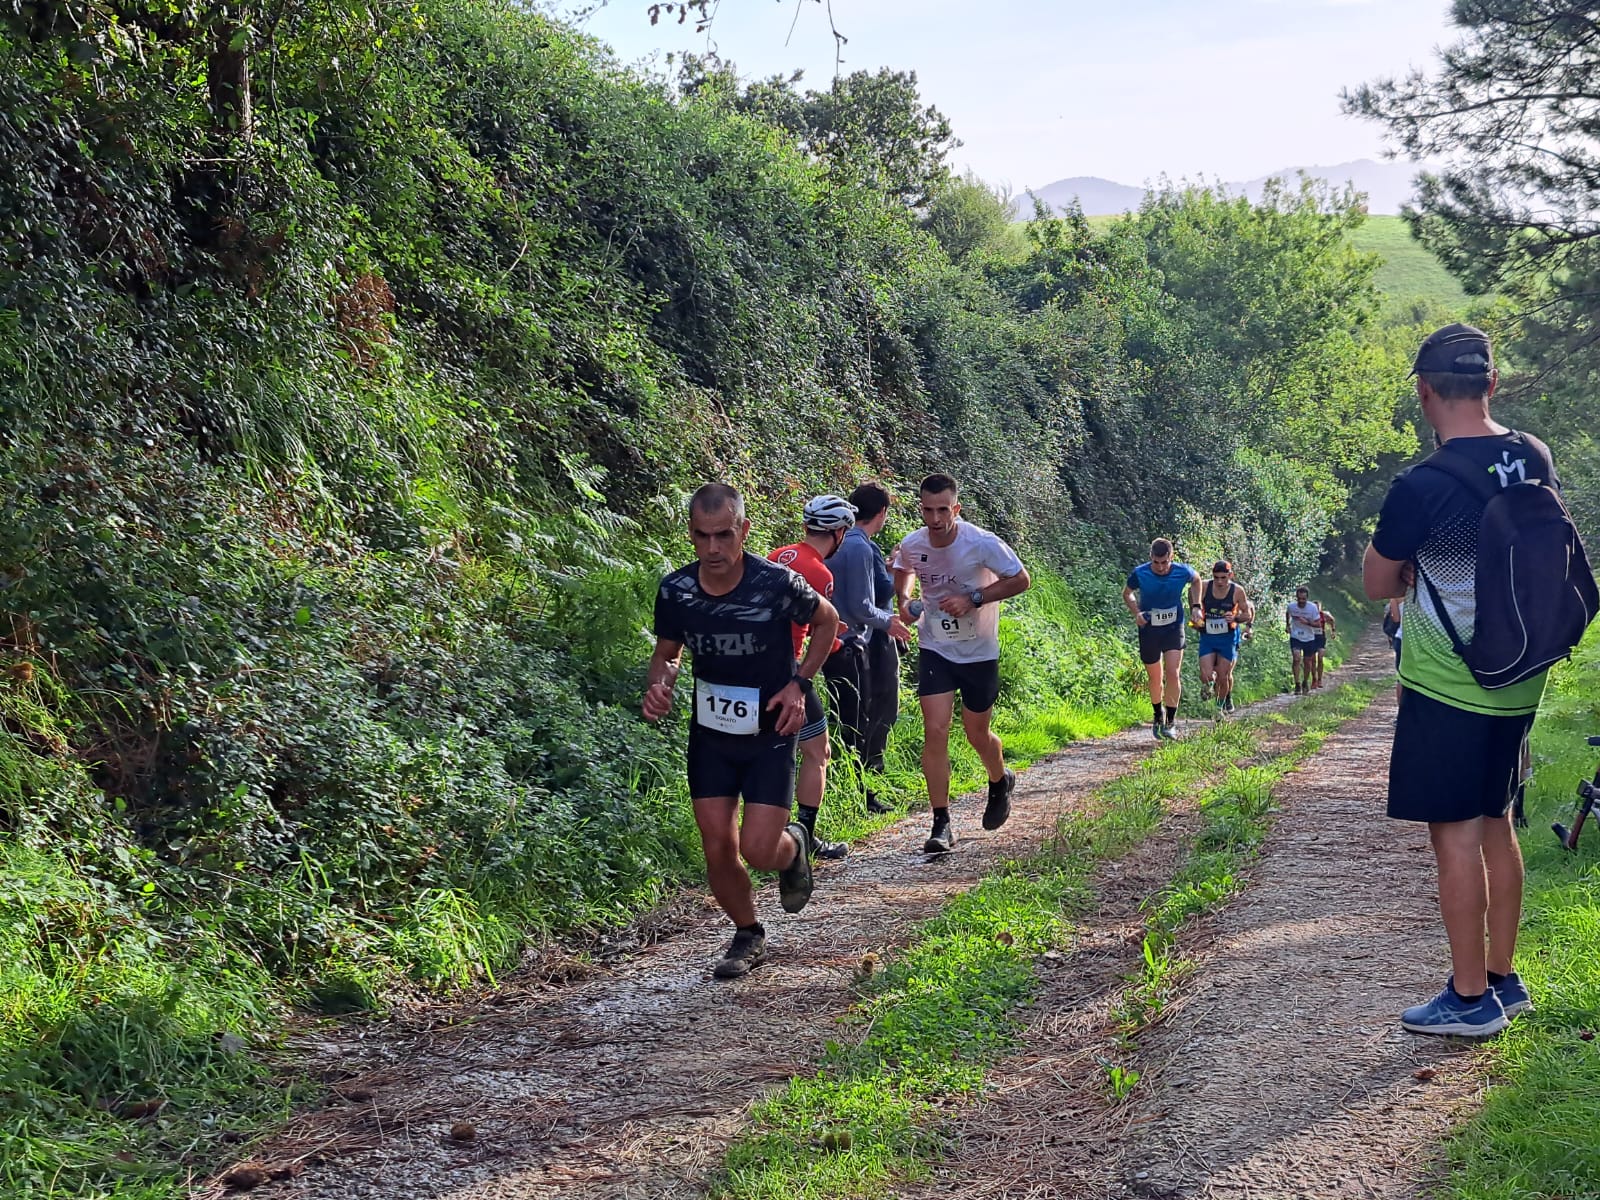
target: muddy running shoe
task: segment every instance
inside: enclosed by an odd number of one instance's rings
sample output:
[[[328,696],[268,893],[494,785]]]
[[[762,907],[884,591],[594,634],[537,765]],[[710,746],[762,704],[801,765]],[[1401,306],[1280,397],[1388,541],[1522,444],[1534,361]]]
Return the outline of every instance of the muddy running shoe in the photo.
[[[1153,735],[1158,741],[1164,737],[1163,732],[1164,724],[1160,719],[1153,721],[1152,726]]]
[[[830,860],[837,860],[844,859],[849,854],[849,843],[841,841],[828,841],[817,839],[813,834],[812,841],[812,856],[819,859]]]
[[[1491,988],[1480,998],[1471,1002],[1464,1000],[1455,992],[1452,981],[1448,981],[1443,990],[1429,1002],[1408,1008],[1401,1013],[1401,1025],[1408,1030],[1422,1034],[1468,1037],[1485,1037],[1503,1030],[1508,1023],[1506,1012],[1495,990]]]
[[[1491,984],[1490,991],[1498,997],[1508,1019],[1533,1008],[1529,992],[1518,974],[1514,971],[1505,976],[1498,984]]]
[[[1222,701],[1223,711],[1228,714],[1235,713],[1235,706],[1231,691],[1228,696]]]
[[[1002,781],[989,781],[987,804],[981,821],[983,829],[991,831],[996,830],[1003,826],[1010,814],[1010,797],[1014,789],[1016,780],[1015,772],[1010,769],[1004,769]]]
[[[738,929],[723,956],[714,966],[713,975],[720,979],[734,979],[746,975],[764,962],[766,955],[766,942],[764,931],[748,929]]]
[[[950,822],[947,817],[944,821],[936,822],[930,835],[923,848],[925,854],[941,854],[951,852],[957,842]]]
[[[1174,722],[1168,722],[1162,724],[1159,736],[1167,740],[1178,740],[1175,731]]]
[[[813,891],[813,880],[810,860],[813,853],[813,839],[805,826],[797,822],[790,822],[785,830],[796,840],[799,850],[791,864],[779,872],[780,903],[784,911],[792,914],[800,912],[806,905]]]
[[[1211,698],[1213,683],[1203,679],[1201,683],[1200,696],[1201,701],[1205,701]]]

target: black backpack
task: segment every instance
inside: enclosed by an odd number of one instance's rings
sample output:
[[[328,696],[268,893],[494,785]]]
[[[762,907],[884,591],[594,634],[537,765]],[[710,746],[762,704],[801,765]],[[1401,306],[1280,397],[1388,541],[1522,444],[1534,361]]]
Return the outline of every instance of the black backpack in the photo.
[[[1433,605],[1454,648],[1479,684],[1487,689],[1503,688],[1524,680],[1569,657],[1600,605],[1600,597],[1581,539],[1557,491],[1546,481],[1532,478],[1502,486],[1497,476],[1445,444],[1420,465],[1442,471],[1465,486],[1482,504],[1475,571],[1475,615],[1471,643],[1462,641],[1431,581],[1424,580]]]

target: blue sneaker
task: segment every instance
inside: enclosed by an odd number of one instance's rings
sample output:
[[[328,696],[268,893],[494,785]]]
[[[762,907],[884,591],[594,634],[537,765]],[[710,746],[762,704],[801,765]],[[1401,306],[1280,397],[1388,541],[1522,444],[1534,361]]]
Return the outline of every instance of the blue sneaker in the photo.
[[[1491,985],[1491,989],[1498,997],[1508,1019],[1533,1008],[1529,992],[1518,974],[1514,971],[1505,976],[1499,984]]]
[[[1454,991],[1452,979],[1438,995],[1426,1003],[1408,1008],[1401,1013],[1401,1025],[1408,1030],[1425,1034],[1470,1037],[1485,1037],[1503,1030],[1508,1023],[1506,1012],[1495,990],[1491,988],[1475,1002],[1466,1002]]]

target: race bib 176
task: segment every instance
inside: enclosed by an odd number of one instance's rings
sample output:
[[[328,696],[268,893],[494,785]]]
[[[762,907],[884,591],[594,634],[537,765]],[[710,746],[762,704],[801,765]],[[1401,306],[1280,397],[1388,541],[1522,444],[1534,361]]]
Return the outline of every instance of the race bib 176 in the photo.
[[[758,688],[716,684],[703,680],[697,680],[695,688],[696,704],[696,720],[701,726],[723,733],[738,735],[753,735],[759,732],[760,708],[760,692]]]

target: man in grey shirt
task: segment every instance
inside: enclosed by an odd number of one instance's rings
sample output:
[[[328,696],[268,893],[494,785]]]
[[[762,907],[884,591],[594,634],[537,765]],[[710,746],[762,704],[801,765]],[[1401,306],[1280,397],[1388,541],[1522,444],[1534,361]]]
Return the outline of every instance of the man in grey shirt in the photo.
[[[848,498],[857,511],[857,521],[828,563],[834,577],[834,602],[841,615],[841,650],[832,656],[824,672],[833,700],[841,739],[868,771],[882,770],[887,739],[898,712],[899,682],[899,645],[909,637],[909,631],[892,608],[893,586],[882,553],[871,539],[886,522],[891,496],[881,485],[868,482],[857,487]],[[870,811],[887,811],[868,788],[867,801]]]

